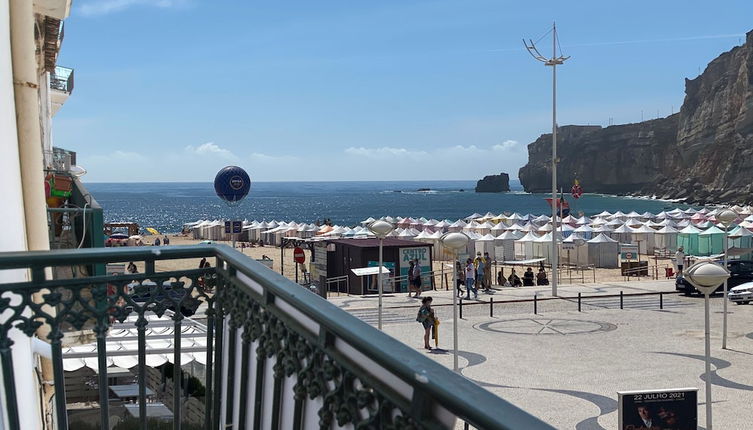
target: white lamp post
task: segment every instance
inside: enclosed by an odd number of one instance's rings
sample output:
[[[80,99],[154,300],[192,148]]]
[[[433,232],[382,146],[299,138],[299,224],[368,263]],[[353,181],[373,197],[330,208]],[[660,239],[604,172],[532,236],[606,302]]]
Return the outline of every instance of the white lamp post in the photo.
[[[737,214],[729,209],[725,209],[715,217],[724,225],[724,267],[728,268],[728,231],[729,227],[737,218]],[[722,348],[727,349],[727,340],[728,302],[728,282],[725,277],[724,284],[724,293],[723,316],[723,331]]]
[[[729,272],[724,268],[717,264],[706,261],[702,261],[693,265],[684,271],[684,278],[689,282],[697,289],[703,293],[705,297],[705,362],[706,420],[706,430],[712,430],[711,390],[710,359],[710,325],[709,296],[722,282],[726,282],[729,276]]]
[[[368,225],[368,229],[379,239],[379,256],[378,279],[378,329],[382,330],[382,310],[383,306],[382,302],[383,290],[383,283],[382,279],[383,273],[383,240],[388,234],[394,230],[395,226],[390,222],[383,220],[376,220]]]
[[[458,322],[457,299],[457,268],[459,249],[466,247],[470,239],[467,235],[461,232],[452,232],[444,234],[440,239],[440,242],[445,246],[453,250],[456,264],[453,265],[453,280],[455,281],[455,285],[453,289],[453,333],[453,370],[457,372],[458,368]]]
[[[553,226],[552,237],[552,266],[551,287],[553,296],[557,296],[558,276],[558,265],[559,261],[556,230],[557,230],[557,220],[558,212],[561,214],[558,201],[557,192],[557,165],[558,161],[557,152],[557,137],[556,82],[556,65],[564,65],[564,61],[570,58],[569,56],[557,55],[558,40],[556,26],[553,22],[552,31],[552,47],[553,51],[551,59],[544,57],[536,48],[533,41],[529,40],[530,44],[524,40],[524,44],[529,52],[534,58],[548,66],[552,67],[552,152],[552,222]]]

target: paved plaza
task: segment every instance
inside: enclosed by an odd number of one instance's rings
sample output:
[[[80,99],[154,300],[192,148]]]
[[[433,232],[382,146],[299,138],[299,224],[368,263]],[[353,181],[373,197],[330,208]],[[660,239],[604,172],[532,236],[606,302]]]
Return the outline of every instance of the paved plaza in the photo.
[[[551,298],[551,287],[528,287],[498,290],[491,295],[480,293],[479,300],[464,301],[463,319],[459,321],[459,350],[461,374],[560,429],[617,429],[617,391],[693,387],[699,388],[698,428],[705,426],[704,337],[703,298],[675,295],[673,282],[669,280],[564,286],[559,289],[560,297],[576,297],[579,291],[584,298],[579,313],[576,299],[539,300],[535,315],[531,297]],[[712,385],[714,427],[720,429],[753,428],[753,305],[729,305],[728,350],[721,349],[723,299],[715,296],[712,300]],[[405,293],[384,296],[384,332],[423,351],[422,329],[415,319],[419,299],[408,299]],[[429,357],[452,368],[452,295],[447,290],[422,293],[434,297],[435,311],[440,320],[440,350],[426,352]],[[332,302],[371,324],[377,325],[377,297],[342,296],[330,298]],[[661,310],[659,295],[632,295],[664,291]],[[606,297],[624,292],[622,310],[619,297]],[[491,317],[489,301],[495,301]]]

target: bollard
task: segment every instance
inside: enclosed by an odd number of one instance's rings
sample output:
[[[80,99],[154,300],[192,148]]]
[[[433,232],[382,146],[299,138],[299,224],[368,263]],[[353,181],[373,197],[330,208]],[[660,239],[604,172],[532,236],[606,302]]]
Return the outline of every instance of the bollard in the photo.
[[[490,317],[493,317],[493,306],[494,302],[493,301],[493,297],[491,297],[490,300]]]
[[[620,294],[620,309],[624,309],[623,304],[623,292],[621,289]]]
[[[578,296],[578,312],[581,312],[581,294],[579,291]]]
[[[459,318],[462,319],[463,317],[463,300],[461,297],[459,304]]]
[[[534,314],[537,314],[537,294],[535,294],[534,297]]]
[[[660,299],[660,309],[663,309],[663,294],[661,291],[659,295]]]

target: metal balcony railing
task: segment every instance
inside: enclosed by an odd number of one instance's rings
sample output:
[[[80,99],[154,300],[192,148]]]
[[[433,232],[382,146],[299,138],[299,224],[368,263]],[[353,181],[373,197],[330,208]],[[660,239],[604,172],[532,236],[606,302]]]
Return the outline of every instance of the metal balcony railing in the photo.
[[[58,66],[56,66],[53,72],[50,73],[50,85],[51,89],[57,90],[65,92],[69,94],[72,93],[73,88],[74,84],[74,69]]]
[[[7,410],[3,412],[13,429],[19,429],[18,403],[8,331],[20,330],[30,337],[43,325],[50,330],[46,340],[51,345],[54,374],[56,428],[70,428],[66,398],[64,361],[87,356],[78,346],[72,355],[65,340],[67,331],[89,331],[97,361],[90,361],[99,374],[82,383],[98,393],[98,428],[108,429],[116,408],[133,410],[140,428],[148,428],[147,414],[156,406],[148,398],[161,395],[173,418],[173,428],[252,428],[295,429],[352,425],[356,428],[453,428],[460,419],[479,429],[534,429],[551,427],[404,344],[379,331],[309,291],[223,244],[170,247],[136,247],[13,253],[0,253],[0,270],[28,269],[30,281],[0,284],[0,318],[0,353]],[[116,335],[137,346],[131,354],[136,376],[131,400],[123,404],[111,399],[107,365],[129,352],[107,350]],[[98,265],[137,262],[144,272],[113,275],[84,275],[71,279],[47,279],[45,268]],[[202,353],[202,369],[189,378],[183,360]],[[161,365],[162,378],[151,364],[156,356],[169,358],[171,365]],[[215,266],[181,270],[175,267],[196,267],[198,258],[206,258]],[[153,329],[171,327],[171,335],[154,336]],[[203,404],[198,424],[190,419],[198,404]],[[128,323],[133,328],[126,336],[119,331]],[[44,304],[33,301],[42,296]]]

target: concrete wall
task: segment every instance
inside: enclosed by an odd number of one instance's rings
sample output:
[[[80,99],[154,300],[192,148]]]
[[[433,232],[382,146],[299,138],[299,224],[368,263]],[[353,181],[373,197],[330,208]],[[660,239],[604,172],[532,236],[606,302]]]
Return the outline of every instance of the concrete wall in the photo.
[[[10,42],[10,25],[9,2],[1,1],[0,6],[0,155],[0,181],[3,185],[3,221],[8,227],[0,237],[0,252],[27,250],[24,204],[21,180],[21,170],[19,155]],[[13,329],[8,337],[15,343],[12,347],[17,397],[24,406],[19,408],[22,429],[36,429],[41,427],[39,398],[34,367],[36,360],[31,351],[31,341],[26,335]],[[24,281],[28,278],[25,270],[18,271],[0,271],[0,283]],[[3,409],[7,410],[4,390],[0,389],[0,394],[3,400]],[[3,426],[7,428],[7,414],[3,414]]]

